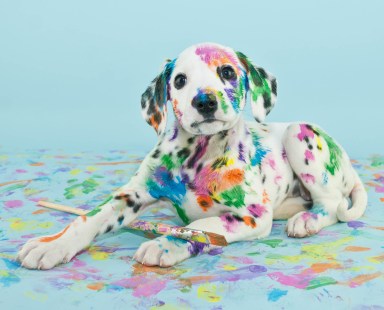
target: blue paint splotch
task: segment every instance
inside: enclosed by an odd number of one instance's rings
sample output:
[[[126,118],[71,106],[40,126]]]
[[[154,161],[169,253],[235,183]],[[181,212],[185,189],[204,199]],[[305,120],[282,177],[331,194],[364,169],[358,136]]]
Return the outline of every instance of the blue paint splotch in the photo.
[[[288,291],[286,290],[274,289],[268,293],[268,301],[275,302],[281,298],[283,296],[287,295]]]
[[[22,265],[19,262],[11,260],[6,258],[2,258],[2,260],[7,268],[9,270],[13,270],[18,268]]]
[[[0,270],[0,287],[8,287],[12,285],[20,282],[20,278],[11,272],[9,271],[4,270]]]
[[[164,167],[158,167],[155,171],[152,178],[147,181],[148,190],[151,196],[157,199],[166,198],[170,199],[173,203],[181,204],[182,201],[186,193],[186,188],[179,175],[174,178],[172,173]]]
[[[252,158],[251,159],[251,165],[254,166],[259,165],[262,161],[266,155],[269,151],[268,149],[264,148],[264,147],[260,142],[260,138],[257,134],[256,132],[251,131],[252,139],[253,144],[255,148],[255,152]]]

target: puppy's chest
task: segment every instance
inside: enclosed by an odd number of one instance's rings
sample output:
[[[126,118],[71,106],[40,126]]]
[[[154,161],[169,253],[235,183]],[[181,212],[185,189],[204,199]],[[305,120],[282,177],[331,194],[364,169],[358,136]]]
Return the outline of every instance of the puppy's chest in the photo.
[[[279,152],[267,152],[260,143],[256,149],[254,145],[250,147],[243,142],[236,143],[235,147],[229,147],[225,141],[210,141],[209,146],[206,140],[202,139],[189,147],[179,147],[162,154],[159,159],[160,163],[154,170],[153,174],[147,182],[149,193],[156,198],[168,198],[174,204],[179,206],[188,205],[188,209],[192,208],[207,213],[212,209],[216,209],[220,206],[240,208],[252,203],[249,198],[253,199],[257,198],[262,202],[273,202],[276,198],[276,183],[285,186],[285,180],[283,180],[280,161],[273,155]]]

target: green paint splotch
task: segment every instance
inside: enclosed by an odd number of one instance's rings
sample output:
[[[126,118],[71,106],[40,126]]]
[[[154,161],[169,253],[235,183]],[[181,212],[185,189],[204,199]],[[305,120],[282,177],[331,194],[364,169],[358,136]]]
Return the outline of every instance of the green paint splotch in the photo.
[[[258,241],[258,243],[261,243],[269,246],[273,248],[275,248],[279,246],[283,241],[282,239],[269,239],[271,240],[266,240]]]
[[[228,206],[233,206],[237,208],[239,208],[245,205],[244,199],[245,197],[245,193],[242,187],[238,185],[237,185],[226,191],[222,192],[220,196],[224,200],[224,204]]]
[[[328,147],[329,151],[329,162],[326,162],[325,165],[326,170],[334,176],[336,169],[337,171],[340,167],[340,162],[342,155],[342,151],[340,147],[337,144],[330,136],[320,129],[316,128],[317,133],[324,139]]]
[[[96,188],[101,184],[98,182],[93,178],[89,178],[78,184],[75,184],[68,187],[64,190],[64,195],[67,199],[71,199],[76,197],[82,194],[87,194],[92,192],[96,190]]]
[[[334,279],[330,277],[319,277],[311,280],[308,285],[305,289],[308,290],[314,289],[319,287],[324,286],[335,284],[338,282]]]

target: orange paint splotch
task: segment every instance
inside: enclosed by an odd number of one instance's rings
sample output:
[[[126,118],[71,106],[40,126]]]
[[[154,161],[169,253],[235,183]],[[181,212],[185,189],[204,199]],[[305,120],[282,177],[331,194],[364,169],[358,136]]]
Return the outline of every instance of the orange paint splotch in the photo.
[[[267,192],[265,191],[267,190],[264,190],[262,196],[263,196],[262,201],[263,204],[267,204],[265,203],[270,202],[269,196]]]
[[[40,209],[38,210],[33,212],[32,214],[35,215],[42,214],[50,211],[44,209]]]
[[[69,229],[70,225],[69,224],[66,228],[59,233],[55,235],[51,236],[43,237],[38,240],[41,242],[51,242],[59,238]]]
[[[223,182],[227,182],[231,184],[231,186],[237,185],[241,183],[243,181],[244,177],[244,171],[240,169],[232,169],[225,172],[222,177],[223,178]]]
[[[381,197],[380,200],[382,202],[384,202],[384,197]]]
[[[252,227],[252,228],[256,228],[256,226],[257,226],[255,221],[253,217],[249,216],[243,216],[243,220],[246,225]]]
[[[317,273],[321,273],[326,271],[330,269],[339,269],[342,267],[339,263],[333,262],[331,263],[316,263],[312,264],[310,268],[313,272]]]
[[[381,276],[383,274],[380,272],[375,272],[377,273],[369,274],[365,274],[357,276],[348,281],[347,285],[348,284],[351,287],[356,287],[361,285],[365,283]]]
[[[98,282],[96,283],[88,284],[87,287],[88,288],[92,290],[98,291],[104,288],[105,284],[100,282]]]
[[[209,208],[213,206],[213,201],[211,197],[207,196],[198,196],[197,199],[197,201],[199,205],[205,212],[208,211]]]
[[[86,223],[87,218],[86,215],[82,215],[80,216],[84,223],[85,221]]]
[[[45,164],[41,162],[33,162],[35,163],[30,163],[30,166],[42,166]]]
[[[355,252],[361,252],[370,250],[370,248],[357,246],[347,246],[344,250],[344,251]]]
[[[217,174],[215,182],[212,182],[213,188],[209,188],[215,192],[222,192],[242,183],[244,179],[244,171],[240,169],[231,169],[221,174]]]
[[[375,227],[370,227],[378,230],[384,230],[384,227],[380,227],[374,226]]]

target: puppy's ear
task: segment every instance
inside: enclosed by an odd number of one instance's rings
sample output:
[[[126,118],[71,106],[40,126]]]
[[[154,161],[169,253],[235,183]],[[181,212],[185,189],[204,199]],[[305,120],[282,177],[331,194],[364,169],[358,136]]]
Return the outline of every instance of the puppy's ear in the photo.
[[[277,97],[277,82],[275,77],[265,71],[263,68],[255,66],[249,59],[247,56],[240,52],[236,52],[237,56],[239,60],[243,65],[247,73],[248,78],[251,104],[252,110],[253,115],[258,122],[263,122],[266,116],[271,110],[275,104]]]
[[[156,76],[143,94],[141,100],[142,114],[147,123],[151,125],[156,131],[159,136],[164,133],[166,128],[167,116],[167,109],[166,102],[170,99],[169,92],[169,80],[172,73],[175,61],[167,60],[161,73],[157,76]]]

